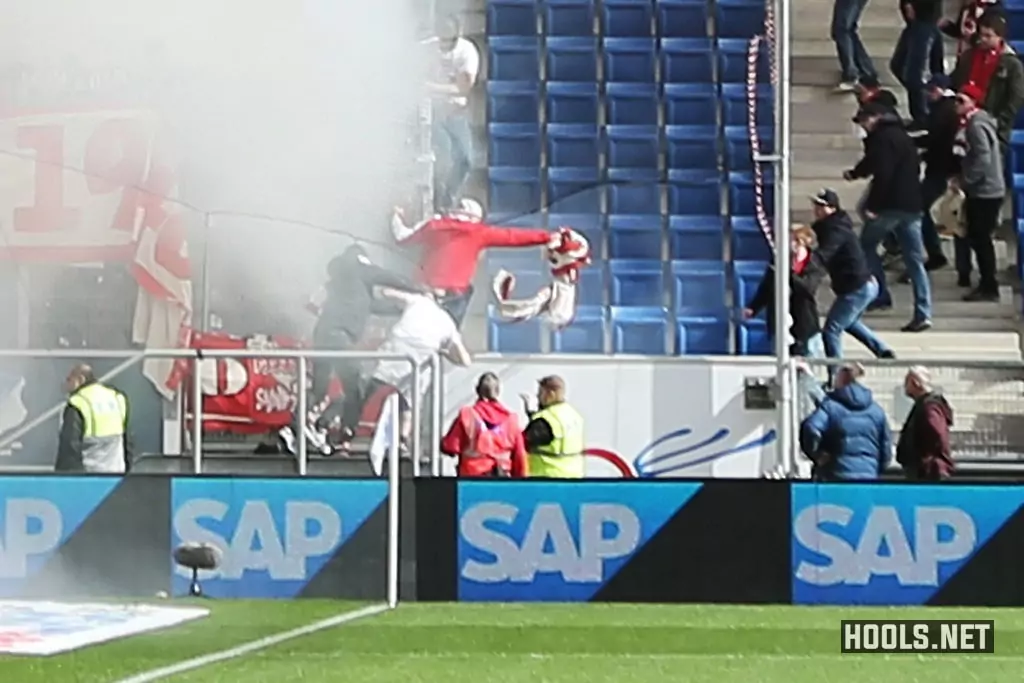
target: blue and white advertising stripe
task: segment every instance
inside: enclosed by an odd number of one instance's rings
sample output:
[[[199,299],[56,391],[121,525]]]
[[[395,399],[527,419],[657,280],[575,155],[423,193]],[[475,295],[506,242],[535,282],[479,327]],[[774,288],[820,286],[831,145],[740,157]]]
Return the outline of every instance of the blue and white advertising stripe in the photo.
[[[701,489],[700,483],[653,482],[642,485],[618,485],[611,483],[557,482],[485,482],[467,481],[458,483],[458,598],[467,601],[587,601],[681,508]]]
[[[119,479],[112,477],[0,477],[0,595],[16,596],[23,581],[37,573],[60,547],[104,501],[119,483]]]
[[[201,573],[204,591],[215,597],[277,598],[295,597],[384,501],[387,495],[387,482],[379,480],[177,479],[172,483],[172,544],[176,546],[185,542],[211,543],[224,552],[222,566],[217,571]],[[190,573],[176,566],[173,582],[175,595],[187,591]]]
[[[1024,488],[987,486],[837,484],[833,485],[795,484],[792,488],[792,547],[793,601],[799,604],[876,604],[911,605],[926,603],[1024,503]]]

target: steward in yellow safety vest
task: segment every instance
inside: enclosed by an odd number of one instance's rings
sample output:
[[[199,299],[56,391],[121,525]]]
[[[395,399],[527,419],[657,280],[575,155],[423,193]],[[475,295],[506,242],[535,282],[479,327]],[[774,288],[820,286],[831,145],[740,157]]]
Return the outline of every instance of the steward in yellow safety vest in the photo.
[[[530,477],[569,479],[584,478],[584,418],[565,401],[565,384],[563,379],[557,376],[549,376],[540,380],[537,398],[539,410],[532,412],[527,409],[530,420],[523,434],[528,456]]]
[[[79,365],[71,370],[65,382],[65,390],[70,395],[63,414],[55,472],[124,473],[127,468],[128,448],[126,444],[128,412],[126,397],[120,392],[97,382],[92,369],[86,365]]]

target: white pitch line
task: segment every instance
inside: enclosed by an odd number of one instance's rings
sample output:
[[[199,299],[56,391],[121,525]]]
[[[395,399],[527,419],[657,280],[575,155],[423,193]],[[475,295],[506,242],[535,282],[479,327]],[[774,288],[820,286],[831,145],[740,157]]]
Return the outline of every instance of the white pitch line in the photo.
[[[214,664],[234,659],[301,637],[357,620],[361,618],[378,614],[389,610],[388,605],[372,605],[311,623],[305,626],[282,632],[227,649],[189,659],[167,666],[151,670],[122,679],[115,683],[149,683]]]

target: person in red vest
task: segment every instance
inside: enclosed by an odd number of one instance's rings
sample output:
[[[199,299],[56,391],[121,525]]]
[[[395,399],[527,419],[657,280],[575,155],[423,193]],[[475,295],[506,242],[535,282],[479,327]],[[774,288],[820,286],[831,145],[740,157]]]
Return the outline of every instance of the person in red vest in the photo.
[[[410,227],[405,224],[403,209],[396,207],[392,221],[393,234],[398,244],[424,247],[421,263],[420,283],[435,289],[442,305],[461,327],[473,292],[472,282],[475,277],[479,255],[483,250],[494,247],[527,247],[544,246],[553,240],[552,234],[543,229],[501,228],[484,224],[482,207],[474,199],[462,199],[455,210],[446,214],[433,216]]]
[[[523,478],[528,476],[527,454],[517,415],[499,402],[500,382],[495,373],[487,372],[480,376],[476,389],[478,400],[472,405],[463,407],[441,443],[441,452],[459,458],[458,475],[464,477],[474,477]]]

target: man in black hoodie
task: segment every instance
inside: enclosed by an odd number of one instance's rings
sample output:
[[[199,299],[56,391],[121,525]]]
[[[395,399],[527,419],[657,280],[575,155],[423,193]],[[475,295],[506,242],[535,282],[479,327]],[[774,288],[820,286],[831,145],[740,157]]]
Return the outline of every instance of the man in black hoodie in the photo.
[[[816,220],[812,225],[818,244],[811,257],[828,272],[835,299],[827,315],[822,332],[827,358],[842,358],[842,334],[847,331],[879,358],[895,358],[893,352],[873,331],[861,322],[861,316],[878,294],[878,286],[868,269],[865,256],[848,214],[841,209],[838,195],[833,189],[823,189],[811,199]]]
[[[878,255],[878,247],[888,233],[894,233],[901,246],[901,254],[913,288],[914,310],[912,320],[901,329],[906,332],[920,332],[931,328],[931,298],[930,283],[924,265],[924,249],[921,232],[922,204],[920,180],[920,157],[917,149],[899,117],[876,103],[869,103],[859,110],[853,120],[867,131],[864,156],[854,168],[844,173],[845,179],[872,178],[864,205],[866,221],[861,236],[861,242],[869,268],[878,283],[879,293],[871,308],[891,308],[891,297],[886,283],[882,262]]]
[[[385,287],[408,292],[417,292],[421,290],[408,279],[373,264],[362,246],[354,244],[329,262],[327,269],[329,279],[326,285],[326,298],[321,308],[313,334],[314,347],[320,350],[351,351],[357,349],[372,314],[400,314],[400,309],[389,299],[378,299],[373,291],[375,287]],[[362,362],[348,359],[317,360],[313,365],[312,401],[320,401],[326,396],[332,375],[338,378],[342,386],[343,394],[332,400],[318,418],[315,426],[320,430],[325,429],[336,416],[341,415],[343,427],[343,444],[350,440],[358,424],[362,402],[360,398],[360,379]],[[303,423],[306,416],[297,416],[297,423]],[[289,437],[282,435],[290,447]],[[311,441],[319,441],[314,436]]]

